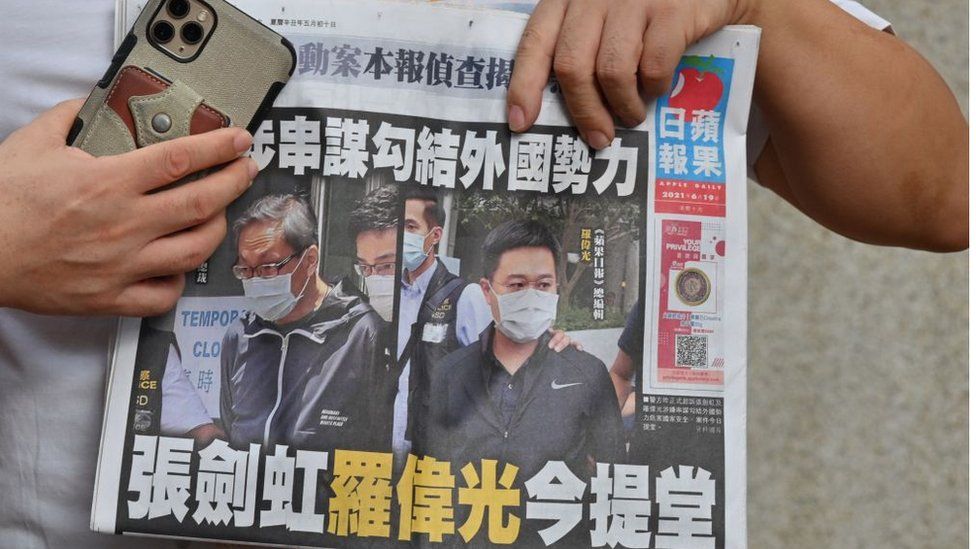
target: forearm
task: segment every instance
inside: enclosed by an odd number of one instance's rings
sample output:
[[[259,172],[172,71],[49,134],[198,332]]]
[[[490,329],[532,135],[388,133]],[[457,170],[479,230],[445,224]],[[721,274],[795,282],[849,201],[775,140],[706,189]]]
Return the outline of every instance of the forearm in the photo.
[[[946,251],[968,248],[968,127],[950,90],[927,62],[895,36],[868,28],[825,0],[758,0],[744,21],[763,27],[755,95],[771,133],[771,144],[756,168],[761,182],[780,193],[803,212],[834,231],[864,242]]]
[[[627,354],[620,349],[610,371],[610,377],[613,384],[619,408],[623,408],[629,396],[635,390],[630,379],[634,370],[633,362]]]

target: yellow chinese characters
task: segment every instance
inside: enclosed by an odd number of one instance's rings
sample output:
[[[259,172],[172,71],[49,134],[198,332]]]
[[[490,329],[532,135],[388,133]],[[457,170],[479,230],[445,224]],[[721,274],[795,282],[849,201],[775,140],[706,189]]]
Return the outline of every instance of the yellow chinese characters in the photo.
[[[390,537],[390,512],[392,496],[392,454],[337,450],[335,455],[334,478],[330,484],[335,495],[329,499],[329,513],[328,532],[338,536],[379,537]]]
[[[400,507],[399,530],[399,539],[405,541],[411,539],[412,534],[427,534],[432,542],[441,542],[444,536],[454,533],[453,491],[455,486],[455,478],[450,471],[450,463],[427,457],[420,459],[410,454],[403,474],[397,485],[398,503]]]

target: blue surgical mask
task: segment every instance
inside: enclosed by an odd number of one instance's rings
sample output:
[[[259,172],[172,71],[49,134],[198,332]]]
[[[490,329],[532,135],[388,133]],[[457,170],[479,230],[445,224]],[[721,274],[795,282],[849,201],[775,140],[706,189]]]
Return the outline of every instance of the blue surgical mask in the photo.
[[[429,231],[426,235],[421,235],[410,232],[404,232],[403,237],[403,264],[405,269],[409,271],[413,271],[420,267],[426,259],[430,250],[424,250],[424,245],[426,238],[432,231]]]

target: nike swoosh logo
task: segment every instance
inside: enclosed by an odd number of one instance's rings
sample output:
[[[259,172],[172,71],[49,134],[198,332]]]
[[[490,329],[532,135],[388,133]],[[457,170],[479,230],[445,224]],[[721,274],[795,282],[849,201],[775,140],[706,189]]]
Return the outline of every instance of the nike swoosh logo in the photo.
[[[554,379],[551,383],[551,388],[555,390],[561,389],[578,385],[582,385],[582,383],[580,382],[564,384],[557,384],[555,380]]]

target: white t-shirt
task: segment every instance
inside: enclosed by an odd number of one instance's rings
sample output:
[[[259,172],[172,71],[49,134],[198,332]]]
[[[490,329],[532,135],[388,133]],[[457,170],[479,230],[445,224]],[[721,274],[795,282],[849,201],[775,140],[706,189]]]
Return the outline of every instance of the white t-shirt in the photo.
[[[0,308],[0,541],[1,545],[23,549],[46,547],[98,548],[131,547],[134,540],[89,532],[89,516],[101,423],[108,344],[116,322],[111,318],[46,317]],[[0,22],[3,45],[0,51],[0,140],[60,100],[85,96],[104,71],[112,54],[114,1],[13,0],[17,9],[7,9]],[[888,23],[851,0],[832,0],[875,29],[887,28]],[[759,151],[767,136],[761,125],[750,123],[750,150]],[[518,9],[526,0],[467,0],[471,3],[491,4]],[[177,547],[174,541],[140,539],[140,548]]]

